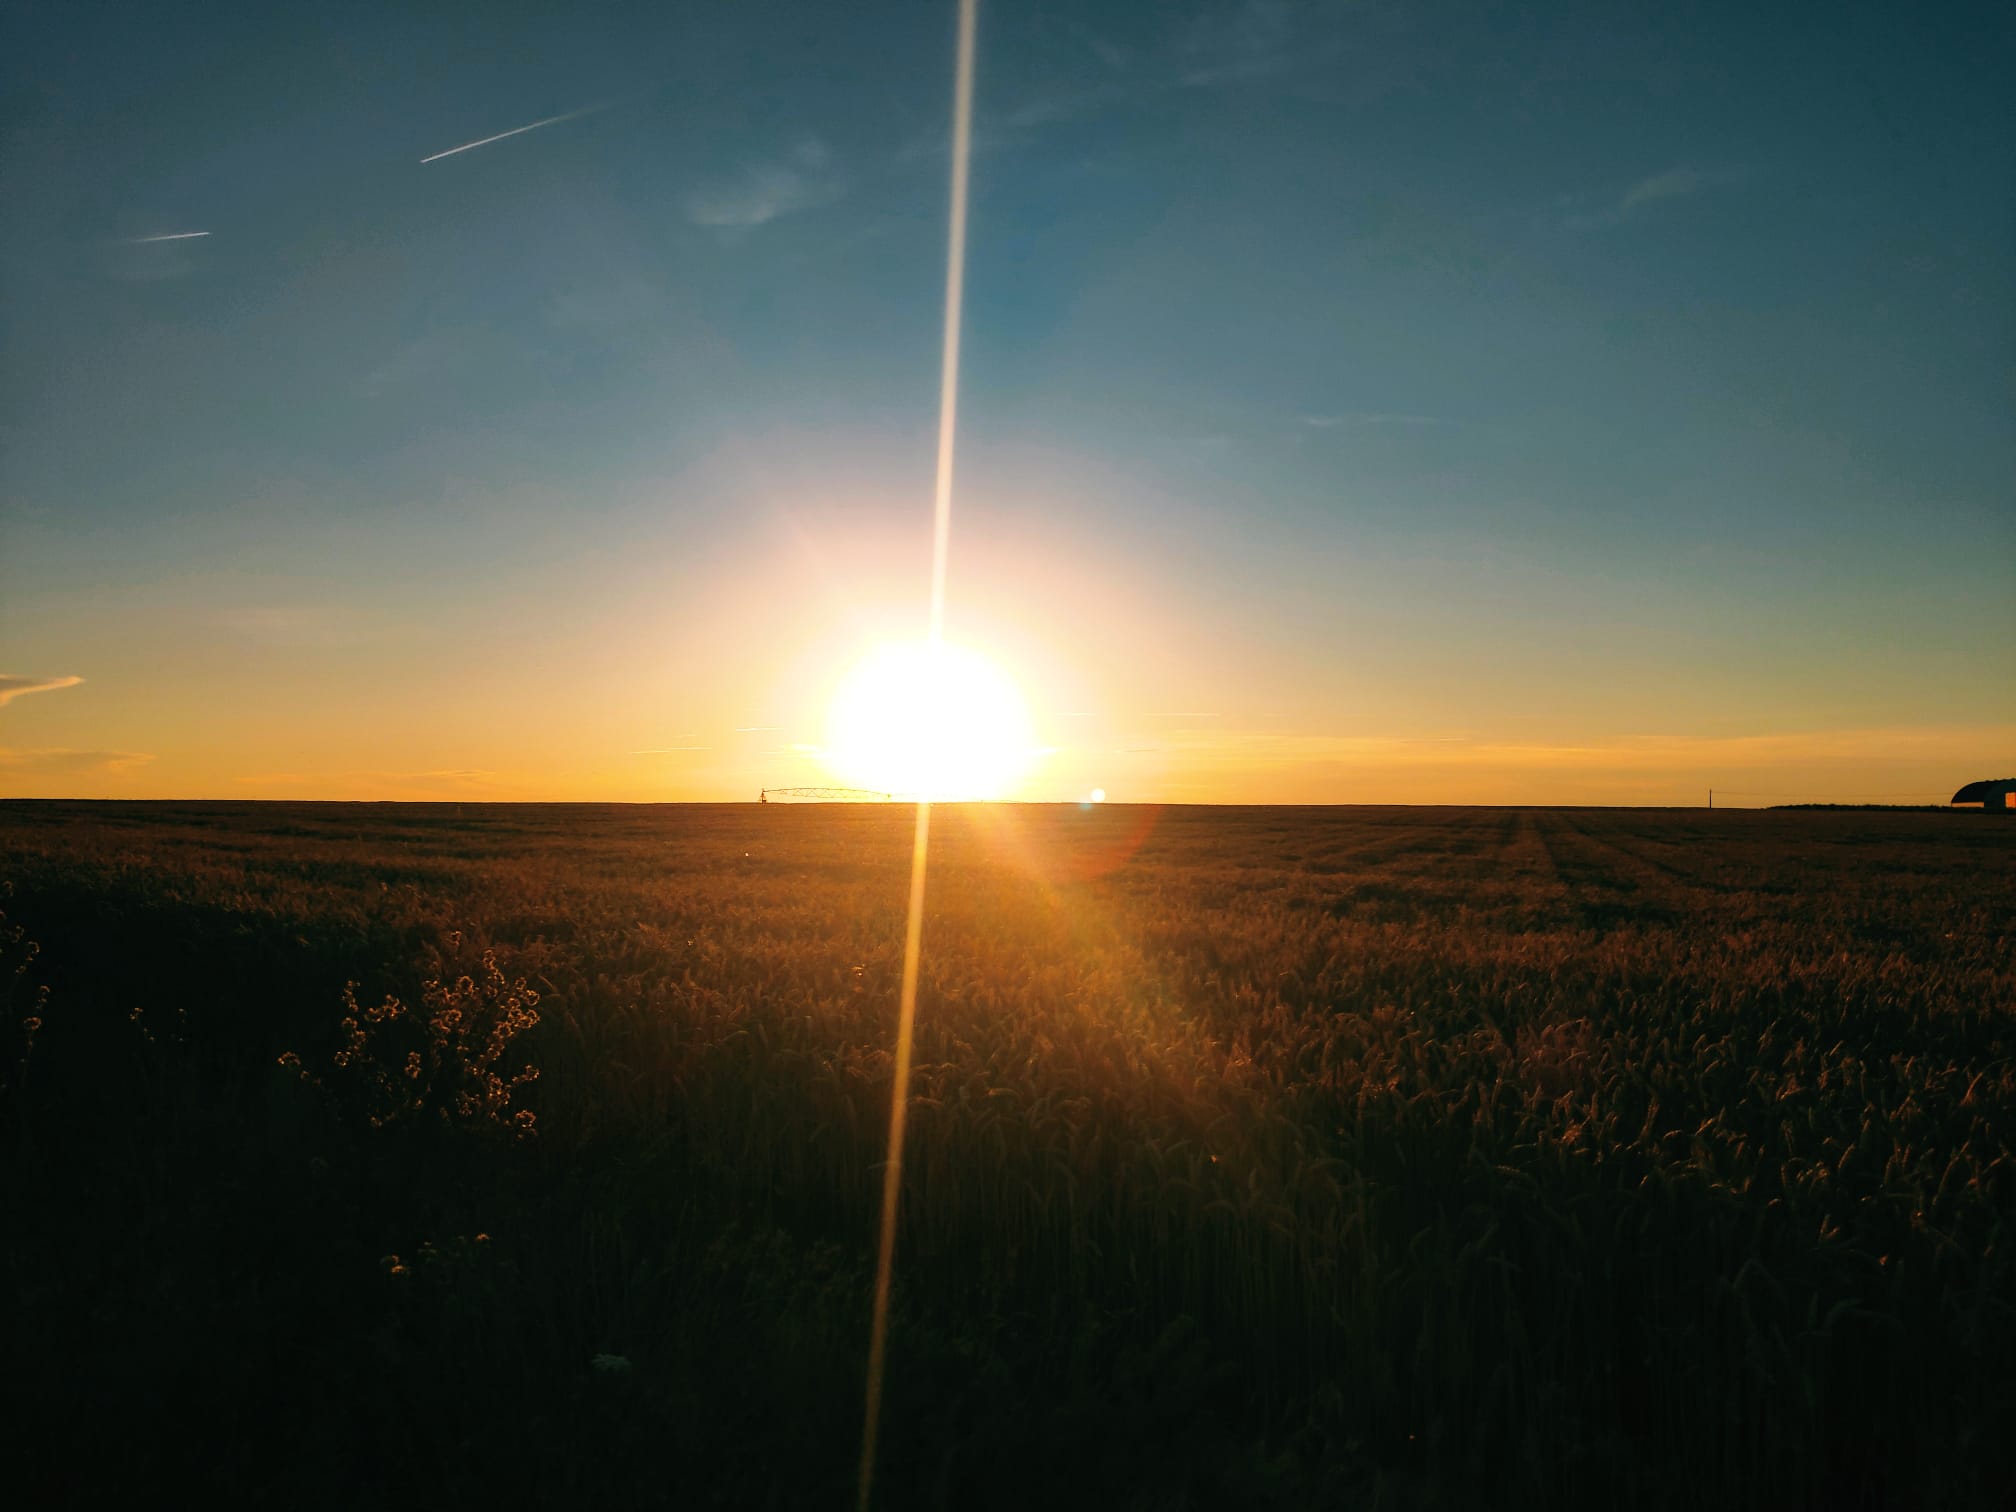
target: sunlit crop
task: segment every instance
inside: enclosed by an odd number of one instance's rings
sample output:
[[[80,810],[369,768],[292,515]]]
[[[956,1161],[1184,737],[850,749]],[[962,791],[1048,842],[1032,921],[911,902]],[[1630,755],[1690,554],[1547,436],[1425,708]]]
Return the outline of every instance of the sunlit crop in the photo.
[[[2016,838],[1978,816],[1144,810],[947,810],[935,824],[881,1478],[888,1504],[1351,1505],[1993,1505],[2015,1397],[2016,1287],[2005,1252],[2016,1202],[2016,965],[2006,935]],[[17,1368],[40,1384],[20,1439],[42,1454],[77,1438],[63,1401],[125,1389],[144,1456],[237,1434],[245,1483],[359,1485],[357,1464],[407,1464],[416,1495],[798,1505],[844,1500],[851,1483],[911,833],[900,806],[705,810],[0,809],[13,1017],[37,1019],[32,1074],[12,1099],[13,1281],[29,1297]],[[359,1382],[405,1405],[358,1407]]]

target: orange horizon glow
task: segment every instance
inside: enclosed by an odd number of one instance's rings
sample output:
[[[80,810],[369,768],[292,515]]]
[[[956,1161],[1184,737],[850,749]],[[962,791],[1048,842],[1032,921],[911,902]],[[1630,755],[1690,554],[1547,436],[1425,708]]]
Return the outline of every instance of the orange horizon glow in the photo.
[[[865,499],[850,493],[753,521],[745,541],[710,564],[711,587],[668,601],[655,570],[603,558],[495,587],[510,614],[454,599],[411,608],[386,591],[355,608],[223,605],[207,582],[153,587],[73,630],[60,654],[10,644],[0,677],[0,797],[58,798],[668,802],[753,800],[762,788],[831,785],[829,706],[840,679],[876,647],[916,636],[930,544],[914,526],[865,527]],[[2016,769],[2016,720],[1959,661],[1912,668],[1913,687],[1862,697],[1830,661],[1783,658],[1698,681],[1640,676],[1638,646],[1598,637],[1569,676],[1549,642],[1356,637],[1349,650],[1283,636],[1186,588],[1179,573],[1064,527],[1017,527],[1005,515],[1021,496],[997,481],[975,486],[948,592],[947,640],[973,648],[1019,688],[1037,761],[985,791],[1012,800],[1078,802],[1099,788],[1115,803],[1703,805],[1750,807],[1797,801],[1943,803],[1964,783]]]
[[[882,642],[804,681],[800,708],[670,718],[626,736],[612,713],[598,732],[585,714],[578,742],[530,728],[515,736],[459,721],[344,729],[316,720],[213,734],[164,719],[159,737],[120,746],[99,720],[58,720],[63,699],[88,700],[91,682],[49,678],[47,689],[0,706],[0,798],[480,802],[656,802],[753,800],[760,789],[841,784],[912,798],[1065,802],[1695,806],[1742,808],[1801,802],[1945,803],[1961,785],[2016,767],[2016,725],[1843,728],[1746,734],[1642,734],[1559,741],[1487,733],[1341,734],[1285,728],[1197,711],[1061,706],[1007,660],[952,648],[934,670],[922,645]]]

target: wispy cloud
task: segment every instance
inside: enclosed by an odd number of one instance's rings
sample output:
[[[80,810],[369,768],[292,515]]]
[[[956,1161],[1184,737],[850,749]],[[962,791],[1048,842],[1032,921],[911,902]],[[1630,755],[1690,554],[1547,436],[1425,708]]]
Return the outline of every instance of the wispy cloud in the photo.
[[[293,604],[246,604],[221,606],[208,616],[208,622],[227,634],[270,647],[285,646],[341,647],[398,636],[400,627],[374,616],[360,614],[351,606],[301,603]]]
[[[152,753],[60,748],[22,749],[0,748],[0,770],[37,775],[69,775],[122,772],[154,760]]]
[[[296,789],[296,796],[317,797],[412,798],[498,798],[527,796],[524,782],[512,773],[480,768],[447,768],[409,771],[354,769],[326,771],[281,771],[238,775],[233,780],[244,787]]]
[[[1717,182],[1714,177],[1697,169],[1681,167],[1653,175],[1636,183],[1625,192],[1618,206],[1620,214],[1628,214],[1641,207],[1661,200],[1680,197],[1697,193]]]
[[[1303,414],[1300,418],[1302,424],[1313,429],[1326,430],[1341,428],[1405,427],[1422,427],[1442,425],[1450,423],[1438,417],[1407,413],[1381,412],[1344,412],[1333,414]]]
[[[626,276],[600,282],[579,284],[554,296],[547,308],[547,323],[560,332],[596,334],[633,330],[654,322],[666,312],[668,301],[657,285],[639,276]]]
[[[664,747],[636,749],[628,753],[633,756],[645,756],[709,751],[712,747],[702,745],[677,745]]]
[[[1104,66],[1116,72],[1129,70],[1135,62],[1134,52],[1098,34],[1082,24],[1072,24],[1069,29],[1071,35]]]
[[[1245,0],[1231,7],[1203,12],[1191,21],[1180,39],[1179,50],[1186,63],[1175,81],[1185,87],[1205,87],[1246,81],[1279,73],[1298,61],[1296,13],[1284,0]]]
[[[467,359],[470,344],[461,334],[429,330],[405,342],[363,376],[359,387],[367,397],[375,398],[442,376]]]
[[[975,122],[974,147],[979,152],[1010,146],[1045,128],[1061,126],[1108,110],[1141,104],[1176,91],[1229,88],[1329,63],[1343,48],[1346,34],[1335,22],[1337,6],[1294,6],[1285,0],[1236,0],[1207,5],[1163,31],[1159,38],[1127,48],[1075,24],[1067,28],[1073,52],[1096,65],[1078,76],[979,117]],[[943,156],[950,142],[944,128],[935,128],[901,149],[899,163]]]
[[[1747,174],[1742,170],[1697,168],[1689,166],[1676,166],[1636,181],[1621,190],[1605,196],[1566,195],[1560,203],[1567,212],[1564,223],[1572,230],[1593,230],[1617,225],[1668,201],[1686,198],[1741,181]]]
[[[17,675],[0,674],[0,707],[17,697],[39,692],[58,690],[78,685],[84,680],[78,676],[67,676],[40,678]]]
[[[1080,118],[1122,101],[1140,91],[1138,85],[1116,81],[1029,97],[986,122],[983,130],[1023,132]]]
[[[128,238],[126,245],[145,245],[183,241],[206,238],[212,235],[208,230],[157,234]]]
[[[738,174],[690,193],[684,202],[688,221],[697,226],[720,230],[747,230],[784,216],[834,203],[845,194],[847,186],[829,148],[816,136],[806,136],[779,158],[745,165]]]

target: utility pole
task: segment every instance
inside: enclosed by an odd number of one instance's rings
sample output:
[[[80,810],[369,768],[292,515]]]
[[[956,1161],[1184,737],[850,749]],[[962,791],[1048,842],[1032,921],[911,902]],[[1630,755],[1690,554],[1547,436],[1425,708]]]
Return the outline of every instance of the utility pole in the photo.
[[[1708,808],[1712,811],[1714,806],[1713,801],[1713,790],[1711,786],[1708,791]]]

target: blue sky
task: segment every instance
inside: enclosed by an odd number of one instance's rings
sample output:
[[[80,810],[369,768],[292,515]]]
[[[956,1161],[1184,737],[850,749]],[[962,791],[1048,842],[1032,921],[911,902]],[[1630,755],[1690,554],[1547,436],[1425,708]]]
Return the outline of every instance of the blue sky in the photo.
[[[1254,4],[982,6],[952,627],[1015,668],[1053,750],[1038,795],[1099,782],[1121,796],[1399,799],[1440,794],[1666,801],[1781,746],[1743,781],[1831,798],[1959,785],[2016,731],[2016,479],[2013,25],[2002,7]],[[18,7],[6,68],[0,672],[30,684],[0,707],[0,789],[26,792],[723,797],[804,774],[836,658],[922,618],[943,265],[952,8],[759,4],[734,7]],[[458,144],[573,111],[574,118],[424,165]],[[695,749],[647,767],[634,750]]]

